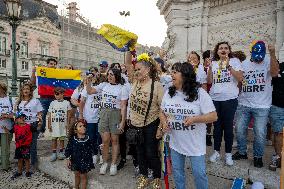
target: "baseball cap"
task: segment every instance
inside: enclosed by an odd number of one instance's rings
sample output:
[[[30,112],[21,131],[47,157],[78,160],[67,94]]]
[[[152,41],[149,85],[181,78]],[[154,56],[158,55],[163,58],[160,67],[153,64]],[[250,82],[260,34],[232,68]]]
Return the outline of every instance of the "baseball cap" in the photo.
[[[99,65],[100,66],[104,67],[108,67],[108,62],[104,60],[100,62]]]
[[[266,53],[266,47],[264,42],[262,41],[256,41],[256,40],[252,42],[250,48],[251,56],[251,60],[254,62],[262,62],[264,60]]]
[[[15,115],[15,119],[17,119],[21,117],[26,117],[26,115],[24,113],[20,112],[16,112]]]

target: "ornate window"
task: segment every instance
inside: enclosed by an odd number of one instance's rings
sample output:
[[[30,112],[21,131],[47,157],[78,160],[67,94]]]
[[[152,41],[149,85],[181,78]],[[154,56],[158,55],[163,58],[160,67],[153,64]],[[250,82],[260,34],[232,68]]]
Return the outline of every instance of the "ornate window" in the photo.
[[[6,59],[0,59],[0,68],[6,68]]]
[[[22,70],[29,70],[29,63],[26,61],[22,61]]]

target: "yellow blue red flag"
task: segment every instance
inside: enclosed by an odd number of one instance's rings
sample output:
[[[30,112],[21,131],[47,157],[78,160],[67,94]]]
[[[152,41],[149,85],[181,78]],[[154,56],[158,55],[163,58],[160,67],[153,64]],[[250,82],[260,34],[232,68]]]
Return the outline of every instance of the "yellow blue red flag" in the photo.
[[[75,89],[80,84],[81,80],[81,71],[79,70],[74,70],[58,69],[43,67],[37,67],[36,71],[37,75],[37,79],[38,91],[39,95],[49,96],[53,96],[54,94],[54,88],[57,87],[61,87],[65,89],[65,93],[64,96],[70,97]]]

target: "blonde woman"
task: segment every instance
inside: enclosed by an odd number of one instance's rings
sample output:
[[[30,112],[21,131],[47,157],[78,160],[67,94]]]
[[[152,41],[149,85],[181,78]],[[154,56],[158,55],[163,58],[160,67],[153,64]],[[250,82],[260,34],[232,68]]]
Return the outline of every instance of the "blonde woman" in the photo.
[[[37,166],[37,161],[38,163],[37,154],[37,140],[39,132],[39,131],[36,129],[41,127],[42,123],[42,114],[43,108],[39,100],[33,97],[33,89],[31,84],[27,83],[25,85],[24,83],[20,90],[20,95],[14,107],[15,112],[20,112],[26,115],[25,120],[25,122],[29,124],[34,128],[35,132],[32,133],[32,138],[31,151],[30,149],[31,155],[31,164],[35,169]]]
[[[161,101],[163,96],[163,89],[162,85],[159,81],[158,74],[158,67],[154,60],[145,53],[139,56],[138,57],[135,66],[132,65],[132,56],[130,52],[126,52],[126,61],[125,65],[129,76],[129,80],[132,85],[129,103],[130,108],[129,113],[131,124],[131,126],[139,130],[141,137],[141,141],[137,141],[137,154],[139,169],[141,175],[138,179],[137,184],[137,189],[144,189],[148,184],[147,176],[148,174],[148,168],[152,169],[154,179],[151,184],[153,189],[157,189],[161,188],[161,184],[160,180],[161,176],[161,163],[158,154],[158,139],[156,139],[156,135],[160,122],[159,118]]]

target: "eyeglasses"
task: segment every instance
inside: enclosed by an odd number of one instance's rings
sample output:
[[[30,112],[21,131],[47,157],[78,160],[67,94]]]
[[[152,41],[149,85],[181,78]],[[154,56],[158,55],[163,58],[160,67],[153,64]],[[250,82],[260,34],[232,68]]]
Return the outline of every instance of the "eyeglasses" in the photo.
[[[53,93],[56,95],[56,96],[62,94],[58,92]]]

